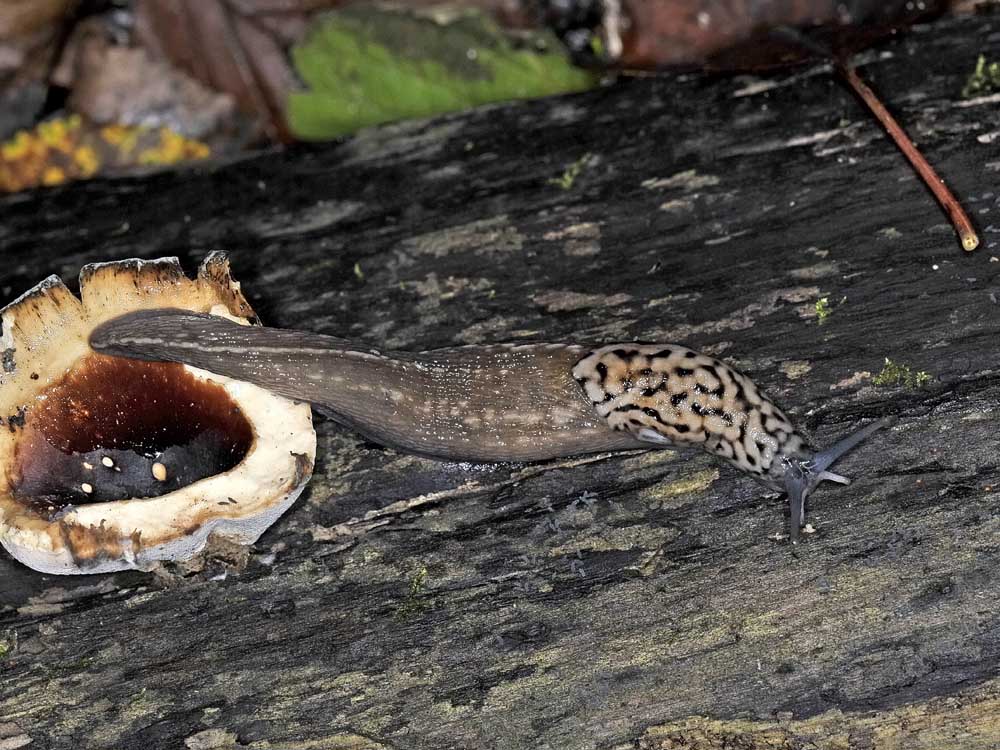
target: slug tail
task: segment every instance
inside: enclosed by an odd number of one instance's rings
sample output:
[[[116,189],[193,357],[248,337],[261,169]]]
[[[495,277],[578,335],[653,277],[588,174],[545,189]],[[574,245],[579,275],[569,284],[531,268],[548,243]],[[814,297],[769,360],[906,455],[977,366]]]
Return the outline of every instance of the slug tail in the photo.
[[[810,493],[823,481],[831,481],[843,484],[850,484],[849,478],[826,470],[851,450],[871,436],[875,432],[894,423],[895,418],[889,417],[873,422],[840,440],[832,446],[804,460],[791,460],[784,477],[785,484],[790,506],[790,538],[793,543],[797,542],[800,530],[805,520],[805,502]]]

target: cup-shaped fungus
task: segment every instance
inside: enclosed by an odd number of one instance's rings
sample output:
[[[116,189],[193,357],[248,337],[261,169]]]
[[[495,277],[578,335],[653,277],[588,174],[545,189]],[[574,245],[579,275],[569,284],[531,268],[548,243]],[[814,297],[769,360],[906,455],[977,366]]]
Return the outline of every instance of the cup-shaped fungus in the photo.
[[[178,364],[133,361],[96,354],[88,346],[89,331],[106,320],[133,310],[170,307],[215,314],[246,324],[255,317],[223,255],[215,253],[205,260],[196,279],[187,279],[175,258],[151,261],[131,260],[85,266],[80,274],[80,300],[54,275],[0,311],[0,542],[12,556],[38,571],[61,574],[106,572],[130,568],[145,569],[159,561],[186,559],[201,550],[211,533],[249,545],[292,504],[312,475],[316,443],[309,404],[296,404],[257,387]]]

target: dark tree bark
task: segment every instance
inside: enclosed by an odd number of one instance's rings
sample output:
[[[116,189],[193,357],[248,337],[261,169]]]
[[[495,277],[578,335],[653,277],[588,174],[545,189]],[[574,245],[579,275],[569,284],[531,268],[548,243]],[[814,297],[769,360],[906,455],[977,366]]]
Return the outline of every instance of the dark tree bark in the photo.
[[[919,28],[862,58],[861,69],[971,210],[984,242],[979,251],[965,255],[937,205],[861,105],[822,68],[759,78],[662,77],[626,81],[588,95],[490,108],[429,122],[374,129],[339,145],[274,153],[180,173],[84,184],[0,200],[1,293],[10,300],[52,271],[71,278],[85,262],[179,254],[189,269],[212,248],[231,251],[235,274],[265,322],[358,338],[382,347],[413,348],[505,340],[676,341],[717,354],[747,371],[824,445],[869,418],[897,413],[900,422],[837,466],[856,481],[850,487],[824,486],[812,498],[809,520],[818,530],[795,547],[773,537],[787,527],[785,500],[705,456],[663,452],[604,455],[525,466],[458,466],[392,453],[320,419],[318,470],[305,496],[238,562],[216,549],[200,563],[147,573],[75,578],[44,577],[0,555],[0,747],[61,748],[752,748],[985,747],[1000,741],[998,437],[1000,298],[997,96],[963,102],[958,95],[979,53],[1000,59],[1000,19],[967,18]],[[921,387],[874,385],[887,357],[931,376]],[[823,297],[832,311],[820,325],[815,304]],[[576,179],[556,180],[576,163]]]

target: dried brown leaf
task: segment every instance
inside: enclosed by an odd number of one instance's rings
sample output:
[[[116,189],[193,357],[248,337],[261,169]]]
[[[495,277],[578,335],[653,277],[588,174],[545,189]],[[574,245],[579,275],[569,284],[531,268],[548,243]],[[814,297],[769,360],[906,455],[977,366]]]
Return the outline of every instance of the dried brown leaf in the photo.
[[[149,127],[167,127],[188,137],[207,138],[221,130],[230,129],[236,113],[235,100],[229,95],[211,90],[163,60],[154,60],[144,49],[117,46],[101,35],[85,33],[70,49],[73,59],[64,66],[71,69],[71,80],[66,84],[72,89],[67,102],[70,109],[99,124],[142,125]]]
[[[237,102],[241,110],[255,117],[266,135],[273,140],[290,140],[284,114],[284,102],[288,92],[299,85],[287,59],[287,45],[302,34],[309,12],[319,7],[333,4],[313,1],[270,0],[266,2],[214,0],[138,0],[135,10],[137,38],[153,55],[169,61],[211,89],[230,94]]]
[[[57,53],[57,45],[63,30],[63,25],[76,6],[77,0],[1,0],[0,5],[0,137],[30,124],[44,102],[47,88],[45,81]]]
[[[285,115],[285,103],[289,92],[301,87],[289,63],[288,48],[303,37],[309,20],[315,13],[346,4],[343,0],[136,0],[136,38],[154,55],[167,60],[210,88],[231,94],[243,111],[256,117],[269,139],[286,141],[291,139]],[[524,0],[463,0],[460,5],[484,8],[506,25],[526,26],[533,16]],[[440,4],[440,0],[412,0],[403,4],[419,6]]]
[[[620,51],[619,64],[629,68],[648,69],[666,66],[699,66],[711,61],[718,67],[746,69],[770,65],[805,56],[803,47],[767,39],[766,31],[778,27],[822,28],[828,31],[829,43],[840,51],[853,46],[863,46],[880,30],[889,31],[895,25],[913,22],[916,18],[945,10],[949,4],[947,0],[930,0],[917,4],[903,0],[884,2],[863,0],[847,3],[836,0],[672,0],[661,2],[642,0],[621,0],[621,17],[616,23],[613,18],[605,30],[609,48]],[[860,39],[851,41],[852,31],[861,31]],[[729,51],[722,59],[715,57],[725,51]]]

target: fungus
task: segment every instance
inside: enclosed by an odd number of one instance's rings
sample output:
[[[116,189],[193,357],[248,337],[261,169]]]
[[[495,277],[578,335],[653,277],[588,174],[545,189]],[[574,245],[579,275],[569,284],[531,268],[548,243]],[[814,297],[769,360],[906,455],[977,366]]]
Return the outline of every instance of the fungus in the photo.
[[[130,568],[148,569],[158,561],[187,559],[200,551],[211,534],[249,545],[292,504],[312,475],[316,442],[309,405],[291,402],[257,387],[179,364],[143,362],[109,357],[89,350],[89,331],[106,320],[134,310],[168,306],[215,314],[246,324],[256,318],[230,274],[226,256],[214,252],[202,265],[196,279],[187,279],[175,257],[153,261],[129,260],[84,266],[80,274],[80,300],[56,277],[50,277],[2,310],[0,393],[0,543],[18,560],[39,571],[58,574],[106,572]]]

